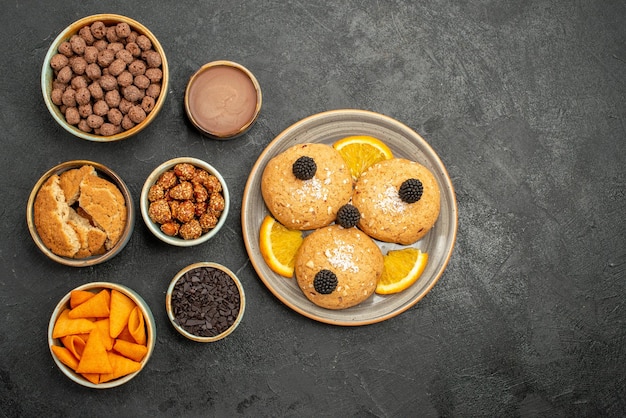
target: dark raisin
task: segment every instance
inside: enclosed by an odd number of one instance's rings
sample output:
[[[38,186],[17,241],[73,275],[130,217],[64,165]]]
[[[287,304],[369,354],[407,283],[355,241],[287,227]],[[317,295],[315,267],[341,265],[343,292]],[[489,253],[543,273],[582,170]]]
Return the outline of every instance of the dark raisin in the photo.
[[[305,156],[301,156],[293,163],[292,167],[292,171],[295,177],[301,180],[308,180],[314,177],[316,172],[317,168],[315,161],[311,157]]]
[[[354,206],[350,204],[345,204],[338,210],[337,215],[336,222],[341,226],[345,228],[349,228],[353,227],[357,225],[360,219],[360,213],[358,209]]]
[[[404,181],[401,185],[399,189],[399,196],[404,202],[409,203],[414,203],[420,200],[423,192],[423,186],[420,180],[412,178]]]
[[[338,282],[336,275],[332,271],[325,269],[321,270],[315,275],[313,284],[316,291],[321,294],[330,294],[336,289]]]

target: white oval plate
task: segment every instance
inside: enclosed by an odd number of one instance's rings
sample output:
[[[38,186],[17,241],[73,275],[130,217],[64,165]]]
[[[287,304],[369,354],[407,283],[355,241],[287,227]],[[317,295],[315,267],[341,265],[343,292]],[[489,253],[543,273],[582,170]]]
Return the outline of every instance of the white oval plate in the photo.
[[[345,326],[365,325],[383,321],[402,313],[414,305],[429,292],[443,274],[452,253],[457,233],[457,207],[453,186],[446,170],[439,157],[423,138],[407,126],[389,117],[377,113],[361,110],[343,109],[324,112],[307,117],[289,127],[277,136],[262,152],[252,169],[244,190],[241,216],[244,241],[250,259],[257,273],[266,286],[281,302],[302,315],[321,322]],[[357,306],[342,310],[330,310],[316,306],[303,295],[294,278],[288,279],[273,272],[264,261],[259,248],[259,230],[264,217],[269,214],[261,194],[261,178],[263,170],[270,159],[294,145],[301,143],[323,143],[331,145],[337,140],[350,135],[368,135],[378,138],[388,145],[396,157],[400,157],[419,162],[431,170],[438,182],[441,190],[441,211],[435,226],[424,238],[412,245],[429,254],[429,261],[421,277],[410,288],[393,295],[374,295]],[[399,245],[378,242],[384,255],[389,249],[397,249]]]

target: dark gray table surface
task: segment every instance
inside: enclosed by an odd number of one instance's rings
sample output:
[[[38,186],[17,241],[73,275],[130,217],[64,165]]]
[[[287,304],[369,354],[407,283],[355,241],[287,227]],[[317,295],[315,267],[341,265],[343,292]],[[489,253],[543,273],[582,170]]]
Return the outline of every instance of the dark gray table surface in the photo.
[[[626,194],[626,3],[622,1],[477,0],[375,1],[244,1],[42,2],[32,0],[3,2],[0,18],[1,57],[0,133],[2,140],[0,286],[0,416],[329,416],[346,417],[467,416],[624,416],[626,405],[626,221]],[[253,269],[244,246],[239,215],[245,182],[258,155],[279,132],[308,115],[339,108],[367,109],[393,117],[419,132],[440,155],[454,183],[459,209],[458,240],[446,272],[431,292],[410,310],[385,322],[361,327],[340,327],[319,323],[293,312],[269,292]],[[144,179],[156,165],[177,155],[203,158],[223,172],[232,192],[232,213],[218,239],[194,248],[172,248],[153,238],[138,215],[131,240],[119,257],[93,268],[70,268],[50,262],[35,246],[26,227],[25,207],[30,190],[41,174],[62,161],[87,158],[108,165],[125,179],[137,202]],[[42,61],[51,42],[64,27],[83,16],[104,12],[123,14],[142,22],[158,37],[167,54],[172,78],[164,108],[150,127],[127,141],[101,145],[77,139],[58,127],[44,106],[39,83]],[[98,279],[126,284],[142,294],[155,313],[158,335],[154,355],[143,372],[124,387],[102,391],[86,389],[70,381],[55,367],[46,343],[46,329],[51,311],[64,293],[80,284]],[[171,277],[181,268],[196,261],[217,261],[238,273],[248,295],[247,311],[241,326],[223,342],[207,345],[189,342],[174,332],[164,312],[164,294]],[[256,73],[265,97],[259,120],[245,136],[227,143],[204,138],[190,126],[183,111],[183,93],[188,78],[201,64],[218,59],[235,60]]]

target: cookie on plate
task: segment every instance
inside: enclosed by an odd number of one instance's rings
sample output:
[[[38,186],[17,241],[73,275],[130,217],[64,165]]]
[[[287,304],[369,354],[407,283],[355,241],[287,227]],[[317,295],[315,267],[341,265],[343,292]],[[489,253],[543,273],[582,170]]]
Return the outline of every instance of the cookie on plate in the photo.
[[[305,230],[314,229],[326,226],[333,222],[340,207],[351,199],[353,184],[350,170],[339,153],[329,145],[316,143],[306,143],[292,146],[269,161],[262,174],[261,183],[262,196],[268,209],[279,222],[290,229]]]
[[[335,224],[315,230],[305,238],[296,255],[295,273],[298,284],[304,295],[312,302],[321,307],[335,310],[348,308],[357,305],[367,299],[374,293],[379,278],[383,270],[383,255],[374,241],[368,236],[357,228],[345,228]]]
[[[360,211],[361,215],[358,227],[373,238],[382,241],[408,245],[417,241],[427,234],[434,225],[439,215],[440,209],[440,190],[434,175],[424,166],[416,162],[400,158],[394,158],[374,164],[363,173],[356,182],[352,199],[352,204]]]

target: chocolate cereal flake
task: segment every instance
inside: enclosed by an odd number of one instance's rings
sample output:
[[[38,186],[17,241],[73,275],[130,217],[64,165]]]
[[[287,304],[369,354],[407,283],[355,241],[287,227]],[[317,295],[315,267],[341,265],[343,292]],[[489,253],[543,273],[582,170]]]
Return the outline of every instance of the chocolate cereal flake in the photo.
[[[175,322],[188,332],[194,335],[202,337],[214,337],[224,332],[234,324],[240,311],[240,293],[233,279],[225,272],[219,269],[211,267],[198,267],[187,272],[180,277],[173,289],[171,299]]]

